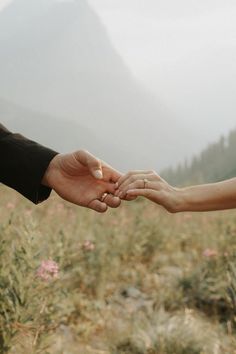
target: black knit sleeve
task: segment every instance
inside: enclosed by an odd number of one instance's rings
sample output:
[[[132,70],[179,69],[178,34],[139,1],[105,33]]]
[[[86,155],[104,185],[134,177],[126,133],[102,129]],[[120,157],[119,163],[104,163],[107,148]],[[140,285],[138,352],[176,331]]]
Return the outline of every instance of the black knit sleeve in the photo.
[[[36,204],[48,198],[50,194],[51,189],[41,184],[42,179],[47,168],[50,162],[57,153],[54,151],[26,138],[19,134],[13,134],[2,125],[0,123],[0,182],[14,189]]]

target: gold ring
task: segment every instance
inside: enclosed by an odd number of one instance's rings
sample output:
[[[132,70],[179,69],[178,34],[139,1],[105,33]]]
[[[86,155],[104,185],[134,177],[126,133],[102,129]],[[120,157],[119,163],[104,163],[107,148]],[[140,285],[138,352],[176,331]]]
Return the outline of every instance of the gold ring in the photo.
[[[148,179],[145,178],[143,181],[144,181],[144,188],[145,190],[148,182]]]
[[[105,198],[107,197],[108,193],[105,193],[101,196],[100,201],[103,202],[104,202]]]

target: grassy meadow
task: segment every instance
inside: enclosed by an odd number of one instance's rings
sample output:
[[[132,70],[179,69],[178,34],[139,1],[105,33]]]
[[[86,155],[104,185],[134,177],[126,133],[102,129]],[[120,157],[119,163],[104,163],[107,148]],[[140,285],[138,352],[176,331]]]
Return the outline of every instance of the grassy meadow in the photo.
[[[152,204],[142,200],[123,205],[120,209],[109,211],[103,215],[65,203],[55,195],[39,206],[34,206],[13,191],[1,186],[0,212],[1,216],[0,257],[0,353],[21,354],[154,354],[236,354],[236,211],[208,213],[185,213],[172,215]],[[55,261],[59,269],[44,269],[48,276],[42,277],[42,261]]]

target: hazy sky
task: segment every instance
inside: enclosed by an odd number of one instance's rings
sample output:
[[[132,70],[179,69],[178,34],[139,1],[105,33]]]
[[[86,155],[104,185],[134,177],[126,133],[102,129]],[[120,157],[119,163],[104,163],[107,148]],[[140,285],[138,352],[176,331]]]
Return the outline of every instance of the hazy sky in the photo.
[[[184,58],[192,52],[205,49],[209,47],[228,46],[235,45],[236,39],[236,2],[227,0],[164,0],[88,0],[92,6],[98,12],[108,29],[114,44],[122,54],[138,77],[145,79],[155,70],[160,70],[161,66],[178,61]]]
[[[113,43],[137,78],[144,82],[146,86],[162,99],[169,108],[186,122],[192,124],[192,120],[198,120],[199,133],[204,134],[204,129],[212,130],[212,135],[208,139],[215,139],[221,132],[225,133],[231,128],[236,126],[236,109],[234,104],[236,91],[236,4],[235,0],[114,0],[89,0],[90,4],[97,12],[107,28]],[[205,96],[209,96],[207,101]]]
[[[232,128],[236,127],[236,106],[235,102],[236,90],[236,0],[230,0],[93,0],[88,0],[91,6],[97,13],[106,27],[113,44],[135,76],[164,103],[177,119],[181,119],[186,125],[190,125],[197,135],[201,135],[203,144],[213,141],[222,133],[226,133]],[[0,7],[6,3],[11,0],[0,0]]]
[[[4,5],[5,6],[12,0],[0,0],[0,11],[3,7],[4,9]]]

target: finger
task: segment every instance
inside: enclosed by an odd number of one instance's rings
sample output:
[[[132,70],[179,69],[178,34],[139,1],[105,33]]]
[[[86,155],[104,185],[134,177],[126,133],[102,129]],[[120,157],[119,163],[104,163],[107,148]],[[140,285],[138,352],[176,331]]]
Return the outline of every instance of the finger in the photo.
[[[105,175],[109,176],[107,181],[114,182],[112,183],[117,183],[119,179],[120,179],[122,175],[121,172],[120,172],[104,162],[102,162],[102,167],[104,171],[104,175],[107,176]],[[106,177],[103,179],[106,180]]]
[[[133,186],[136,187],[133,189],[142,188],[144,189],[148,186],[145,186],[145,182],[143,182],[148,180],[148,182],[153,181],[158,181],[159,179],[159,177],[155,174],[153,173],[152,175],[149,171],[149,173],[145,174],[132,175],[120,185],[119,189],[121,192],[125,192],[126,190],[131,189],[129,186],[130,185],[138,181],[139,181],[137,185]]]
[[[107,207],[106,203],[100,201],[96,199],[96,200],[91,201],[88,205],[88,209],[89,208],[96,211],[100,213],[102,213],[106,212],[108,207]]]
[[[125,181],[131,177],[131,176],[136,175],[142,174],[146,174],[150,171],[138,170],[133,170],[135,171],[130,171],[124,175],[119,178],[118,182],[118,186],[119,188],[121,184],[122,185],[124,182]]]
[[[120,206],[121,202],[120,198],[113,196],[115,195],[108,194],[103,201],[103,202],[107,204],[107,206],[108,206],[112,208],[116,208]]]
[[[117,198],[118,197],[120,193],[121,192],[117,189],[116,190],[114,194]],[[115,188],[117,188],[117,187],[115,185]]]
[[[88,168],[92,176],[96,178],[97,179],[101,179],[103,178],[102,165],[101,160],[97,158],[86,150],[80,150],[73,153],[75,154],[75,158],[86,167]]]
[[[128,197],[127,194],[123,197],[121,198],[125,200],[127,201],[131,201],[136,199],[136,197]],[[119,197],[119,199],[121,199],[119,196],[120,194],[121,193],[119,189],[118,188],[115,192],[114,196]]]
[[[131,196],[126,194],[122,199],[122,200],[129,201],[133,201],[138,198],[135,196]]]
[[[139,179],[133,182],[128,183],[128,181],[123,183],[124,184],[120,186],[119,190],[118,197],[122,199],[125,198],[128,190],[139,189],[146,189],[146,187],[144,188],[145,185],[144,178],[140,179]],[[136,177],[139,178],[139,176]]]
[[[135,189],[131,190],[128,190],[127,193],[127,197],[135,197],[142,196],[147,198],[153,201],[155,201],[158,192],[154,190],[150,189]]]
[[[102,182],[103,192],[104,192],[115,195],[116,191],[116,187],[114,183],[103,182],[101,181]]]
[[[160,189],[159,182],[155,181],[155,177],[154,177],[150,175],[149,179],[146,179],[146,182],[144,178],[136,180],[130,184],[123,187],[121,192],[118,194],[119,198],[123,199],[125,197],[128,190],[139,189],[151,189],[156,190]]]

